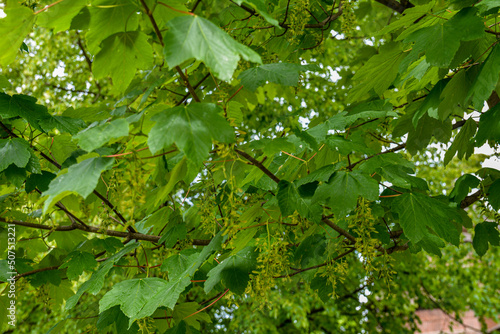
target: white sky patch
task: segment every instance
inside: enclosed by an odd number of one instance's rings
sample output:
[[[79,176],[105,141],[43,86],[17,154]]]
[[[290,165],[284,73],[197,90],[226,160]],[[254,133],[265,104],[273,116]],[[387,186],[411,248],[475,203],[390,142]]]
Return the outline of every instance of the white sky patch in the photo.
[[[0,4],[0,19],[3,18],[7,17],[6,16],[5,12],[3,10],[4,4]]]
[[[55,77],[61,77],[61,78],[66,76],[65,69],[65,64],[61,62],[60,61],[57,67],[56,67],[52,73],[52,76]]]
[[[302,128],[306,129],[306,127],[307,129],[310,122],[310,119],[305,117],[299,116],[299,121],[302,126]]]

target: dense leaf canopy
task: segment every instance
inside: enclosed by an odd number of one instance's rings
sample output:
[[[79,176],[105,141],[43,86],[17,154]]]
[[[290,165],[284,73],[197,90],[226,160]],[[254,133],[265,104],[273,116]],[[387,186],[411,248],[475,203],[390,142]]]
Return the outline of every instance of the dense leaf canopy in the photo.
[[[495,0],[77,0],[7,0],[0,4],[0,331],[22,333],[338,333],[412,333],[417,327],[416,309],[439,308],[458,321],[462,311],[473,310],[481,321],[500,315],[499,272],[500,169],[483,166],[486,156],[473,153],[484,146],[497,158],[500,139],[500,86],[499,1]],[[14,299],[17,319],[7,317]],[[16,299],[9,293],[15,285]]]

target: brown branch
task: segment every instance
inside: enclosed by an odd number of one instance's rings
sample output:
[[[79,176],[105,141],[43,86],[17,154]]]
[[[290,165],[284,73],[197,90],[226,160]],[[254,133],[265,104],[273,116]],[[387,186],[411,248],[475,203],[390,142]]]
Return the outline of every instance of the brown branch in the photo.
[[[14,280],[16,280],[16,281],[20,278],[31,275],[41,272],[53,270],[56,270],[60,267],[58,266],[53,266],[51,267],[41,268],[30,271],[14,276]]]
[[[85,49],[82,41],[78,32],[76,32],[77,36],[77,43],[81,51],[88,66],[90,72],[92,73],[92,61],[87,53]],[[96,96],[96,100],[101,94],[101,92],[102,88],[98,82],[94,80],[96,88],[98,89],[98,93]]]
[[[353,243],[356,243],[356,238],[346,231],[337,225],[327,218],[323,216],[322,221],[323,222],[340,234],[347,238],[347,239]]]
[[[207,73],[193,88],[196,90],[210,75],[210,73]],[[182,99],[175,105],[177,106],[181,105],[191,94],[192,93],[187,93],[187,94],[182,97]]]
[[[111,230],[103,230],[93,226],[88,226],[88,228],[77,224],[58,226],[53,227],[40,224],[8,219],[0,217],[0,222],[10,224],[45,230],[57,231],[65,232],[63,231],[81,230],[87,232],[123,238],[127,238],[131,239],[149,241],[154,243],[159,241],[162,236],[149,235],[141,233],[135,232],[134,233]],[[209,244],[210,240],[202,239],[193,239],[192,242],[193,245],[201,246],[205,246]]]
[[[340,5],[337,13],[331,15],[326,18],[322,21],[318,23],[312,24],[307,24],[303,27],[313,29],[323,28],[331,22],[334,21],[342,15],[342,8]],[[248,7],[243,4],[239,5],[231,0],[235,5],[246,11],[253,16],[253,15],[257,15],[256,11]],[[284,21],[280,23],[279,22],[279,26],[288,30],[291,26],[285,23],[286,19],[286,15]]]
[[[95,194],[98,198],[102,200],[104,204],[110,208],[119,218],[124,224],[127,224],[127,221],[115,207],[110,201],[96,190],[93,190],[93,194]],[[41,156],[52,164],[59,169],[61,169],[61,165],[54,160],[49,157],[44,153],[39,150],[39,149],[35,147],[30,145],[33,149],[39,152]],[[0,127],[1,127],[11,136],[15,138],[19,138],[20,137],[16,135],[1,122],[0,123]],[[128,226],[127,228],[131,233],[135,233],[136,232],[134,228],[132,226]]]
[[[254,165],[262,171],[274,181],[274,182],[279,183],[280,181],[281,180],[277,177],[270,171],[260,162],[248,154],[236,148],[235,147],[235,152],[242,156],[243,157]]]
[[[188,79],[179,66],[176,66],[175,68],[178,73],[183,81],[188,90],[193,97],[193,99],[197,102],[201,102],[201,101],[197,95],[194,88],[193,87],[190,83]]]
[[[153,16],[152,12],[148,7],[145,1],[144,0],[140,0],[141,3],[145,10],[146,14],[148,17],[159,40],[161,45],[164,46],[164,43],[162,35],[160,30]],[[194,89],[180,67],[179,66],[175,66],[176,71],[177,71],[188,90],[193,97],[196,102],[201,102]]]
[[[483,193],[481,189],[479,190],[473,194],[466,197],[461,201],[460,206],[463,210],[464,209],[468,207],[480,199],[483,195]]]
[[[153,16],[153,12],[149,9],[145,1],[144,0],[140,0],[141,3],[145,10],[145,13],[148,17],[159,40],[161,45],[164,46],[163,37],[157,24]]]
[[[46,85],[51,87],[55,89],[62,90],[68,92],[77,93],[81,93],[94,95],[96,96],[100,94],[98,93],[86,90],[70,89],[62,87],[57,85],[51,84],[46,83]]]
[[[403,10],[410,8],[415,6],[408,1],[402,1],[402,3],[399,2],[395,0],[374,0],[381,4],[401,14],[405,11]]]

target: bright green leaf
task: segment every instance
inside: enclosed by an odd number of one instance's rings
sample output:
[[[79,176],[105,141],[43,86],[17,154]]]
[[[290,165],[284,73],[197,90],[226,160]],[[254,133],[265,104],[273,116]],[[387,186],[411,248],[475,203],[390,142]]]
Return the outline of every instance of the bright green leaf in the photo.
[[[118,119],[108,123],[98,126],[88,128],[80,132],[76,135],[72,137],[78,140],[78,145],[82,148],[88,152],[90,152],[102,146],[108,142],[112,139],[127,136],[129,131],[129,126],[128,122],[124,119]]]
[[[126,89],[136,74],[137,69],[146,69],[153,64],[153,51],[151,46],[147,40],[147,35],[141,32],[132,31],[122,32],[110,36],[102,42],[102,48],[95,57],[92,68],[94,74],[97,79],[105,77],[109,75],[113,80],[113,84],[117,91],[121,92]]]
[[[0,50],[3,50],[0,54],[0,65],[5,66],[14,61],[21,45],[28,34],[31,31],[35,17],[32,11],[28,7],[20,5],[19,1],[13,0],[9,0],[3,10],[6,15],[7,16],[0,20],[0,41]]]
[[[67,268],[67,275],[70,280],[75,280],[85,271],[90,271],[94,269],[98,264],[95,258],[95,256],[88,252],[72,251],[67,257],[64,262],[60,267],[60,269]]]
[[[116,262],[121,259],[124,255],[129,253],[138,247],[139,247],[140,243],[134,241],[130,242],[118,252],[110,257],[100,265],[100,266],[92,275],[90,279],[82,284],[79,288],[75,295],[69,298],[66,303],[65,309],[68,310],[72,309],[77,303],[80,298],[83,294],[85,292],[91,293],[95,295],[103,288],[104,282],[105,277],[108,273],[113,267]]]
[[[256,63],[261,63],[260,56],[254,51],[248,47],[237,42],[218,27],[211,22],[198,16],[187,15],[174,18],[167,23],[169,29],[165,35],[164,40],[165,47],[164,50],[166,60],[170,68],[177,66],[192,58],[204,62],[214,75],[225,81],[230,81],[240,58]]]
[[[175,142],[177,146],[186,156],[190,160],[194,162],[197,166],[207,159],[208,154],[212,147],[212,140],[229,143],[234,141],[234,133],[233,129],[222,116],[218,115],[220,108],[213,104],[199,103],[194,103],[187,106],[181,106],[165,110],[152,118],[156,123],[151,130],[149,134],[148,143],[151,152],[155,153],[163,149],[168,148]]]
[[[48,190],[43,193],[42,196],[49,196],[46,200],[44,206],[44,213],[47,213],[51,206],[62,198],[72,193],[78,194],[84,198],[91,194],[97,185],[100,176],[102,172],[111,168],[114,162],[114,158],[102,158],[100,157],[87,159],[77,164],[70,166],[65,174],[59,175],[53,180],[51,182]]]

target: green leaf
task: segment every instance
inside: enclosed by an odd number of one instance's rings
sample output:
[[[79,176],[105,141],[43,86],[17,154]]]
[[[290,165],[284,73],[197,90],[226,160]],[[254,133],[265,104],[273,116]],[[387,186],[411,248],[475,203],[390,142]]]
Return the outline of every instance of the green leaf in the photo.
[[[139,16],[138,9],[134,4],[134,3],[128,0],[97,0],[92,2],[92,6],[89,7],[90,17],[89,31],[86,34],[87,45],[91,53],[97,54],[100,48],[101,42],[113,34],[120,32],[134,32],[138,27],[138,20]]]
[[[250,278],[250,273],[253,271],[257,264],[256,260],[257,256],[254,247],[247,247],[236,254],[229,257],[209,271],[207,275],[208,277],[205,283],[204,288],[205,293],[209,293],[220,281],[235,294],[240,295],[244,293]]]
[[[293,214],[296,210],[301,216],[315,220],[320,220],[321,218],[322,209],[318,203],[310,199],[303,198],[294,184],[284,180],[281,180],[278,185],[278,189],[277,198],[281,213],[282,213],[283,217],[286,217]]]
[[[475,227],[475,234],[473,240],[473,246],[476,252],[479,256],[483,256],[487,251],[490,243],[493,246],[500,246],[500,234],[497,228],[497,223],[485,221],[486,222],[478,223]]]
[[[421,18],[430,12],[435,3],[434,1],[430,1],[430,2],[424,5],[417,5],[413,7],[408,8],[404,11],[404,15],[400,16],[398,14],[398,20],[393,21],[391,24],[386,26],[375,35],[381,35],[395,31],[406,26],[412,25],[416,24],[414,22]]]
[[[473,6],[479,10],[481,14],[488,12],[492,9],[500,7],[500,0],[484,0]]]
[[[438,82],[429,93],[423,102],[413,116],[412,121],[415,128],[418,122],[424,114],[428,114],[431,117],[438,119],[438,108],[440,104],[441,100],[441,95],[444,89],[449,81],[449,79],[443,79]]]
[[[50,118],[42,119],[39,123],[43,130],[47,132],[55,128],[56,128],[63,133],[68,133],[72,135],[76,134],[78,131],[87,126],[83,120],[77,118],[73,118],[62,116],[53,116]]]
[[[441,100],[438,107],[439,120],[444,120],[448,118],[451,114],[460,114],[467,106],[466,102],[466,98],[470,87],[470,81],[468,75],[466,71],[460,71],[453,76],[453,77],[446,85],[443,90],[440,98]]]
[[[500,44],[497,43],[493,48],[485,61],[481,66],[477,76],[473,82],[468,94],[467,99],[468,99],[472,96],[473,105],[480,111],[483,107],[484,102],[488,99],[492,92],[495,88],[499,79],[500,67]]]
[[[100,314],[96,324],[97,329],[102,332],[105,331],[106,327],[110,326],[112,324],[116,324],[116,332],[122,334],[136,334],[139,332],[139,328],[137,324],[133,324],[129,329],[128,326],[128,318],[124,315],[119,306],[115,306],[101,313]]]
[[[423,248],[428,253],[436,255],[440,257],[442,256],[441,248],[445,247],[445,244],[442,239],[432,234],[426,234],[422,239],[422,240],[417,243],[417,245]]]
[[[492,108],[487,111],[481,115],[475,140],[478,147],[483,145],[487,140],[491,140],[495,142],[500,142],[500,104],[497,104]]]
[[[267,5],[266,1],[262,0],[235,0],[234,2],[239,5],[243,3],[247,3],[250,7],[254,8],[256,12],[260,15],[268,22],[273,25],[277,27],[279,27],[279,22],[274,18],[270,15],[267,9]]]
[[[126,316],[130,318],[129,327],[130,327],[135,319],[137,314],[143,309],[150,297],[154,295],[158,291],[170,285],[170,283],[165,280],[158,278],[139,278],[135,279],[125,280],[113,285],[113,288],[105,294],[99,302],[99,312],[103,312],[114,306],[119,305],[121,310]],[[164,297],[168,300],[168,295]]]
[[[405,56],[400,44],[392,43],[388,43],[380,48],[380,53],[370,58],[362,68],[358,70],[352,80],[358,82],[350,91],[348,97],[348,102],[353,102],[361,99],[373,89],[378,96],[381,96],[384,92],[392,83],[395,79],[398,73],[398,68],[400,63]]]
[[[332,174],[342,167],[341,165],[328,164],[316,170],[304,177],[299,179],[295,182],[296,187],[300,187],[300,186],[305,184],[310,183],[317,181],[320,181],[325,182],[329,180]]]
[[[129,253],[139,247],[140,243],[134,241],[130,242],[118,252],[110,257],[100,265],[100,266],[92,275],[90,279],[82,284],[78,290],[75,295],[71,296],[66,303],[65,309],[68,310],[72,309],[77,303],[80,298],[83,294],[85,292],[91,293],[95,295],[102,289],[104,282],[105,277],[109,271],[113,268],[114,264],[120,260],[124,255]]]
[[[69,30],[71,23],[73,19],[87,4],[87,0],[63,0],[56,5],[49,8],[42,12],[38,15],[37,24],[39,26],[47,28],[52,29],[56,32],[64,31],[65,30]]]
[[[199,308],[201,308],[199,304],[195,302],[188,302],[186,303],[177,304],[174,309],[172,315],[173,319],[177,322],[185,321],[188,325],[193,327],[199,330],[200,328],[200,321],[207,322],[212,322],[210,316],[205,312],[197,312]]]
[[[103,78],[109,75],[113,81],[114,88],[120,92],[124,91],[128,86],[136,74],[137,69],[148,69],[153,63],[153,50],[147,39],[147,35],[141,32],[135,31],[127,31],[114,34],[105,39],[102,43],[102,48],[96,56],[92,66],[92,70],[97,80]]]
[[[478,186],[480,182],[478,178],[470,174],[464,174],[457,179],[454,187],[449,196],[452,201],[456,203],[460,203],[468,194],[470,190]]]
[[[364,143],[355,142],[349,139],[345,139],[343,135],[336,135],[334,136],[328,136],[326,140],[326,145],[331,149],[338,152],[342,155],[347,155],[352,153],[365,154],[369,154],[374,153],[372,149],[368,148]]]
[[[270,64],[266,64],[251,68],[241,73],[238,77],[244,87],[254,92],[258,87],[263,85],[267,82],[271,82],[282,85],[289,86],[297,86],[300,72],[304,71],[317,70],[317,66],[307,65],[303,65],[287,63],[274,63]]]
[[[460,233],[452,222],[453,221],[461,222],[461,218],[457,211],[440,201],[419,193],[405,193],[395,198],[392,205],[393,210],[398,213],[400,223],[405,235],[409,238],[412,243],[416,244],[430,234],[429,227],[439,236],[450,243],[458,246]]]
[[[482,19],[476,16],[477,9],[470,7],[463,9],[452,17],[451,19],[441,23],[415,31],[406,38],[404,42],[415,42],[411,51],[408,57],[415,60],[421,52],[425,52],[427,62],[434,66],[445,67],[449,65],[458,50],[460,46],[460,41],[468,41],[480,38],[485,35],[484,29],[485,29]]]
[[[477,126],[476,121],[470,117],[462,127],[459,132],[452,144],[448,149],[445,154],[444,160],[444,164],[447,165],[451,160],[454,156],[458,150],[457,158],[461,159],[465,156],[466,160],[473,154],[474,150],[474,144],[472,140],[476,132]]]
[[[164,242],[166,247],[171,248],[180,240],[186,239],[187,232],[186,225],[182,219],[179,213],[175,213],[169,217],[170,219],[167,225],[167,229],[166,230],[158,242],[160,244]]]
[[[99,126],[90,127],[80,132],[76,135],[72,137],[78,140],[78,145],[83,149],[88,152],[90,152],[102,146],[111,140],[117,138],[121,137],[128,136],[129,130],[129,126],[128,122],[124,119],[118,119]]]
[[[179,279],[191,266],[195,264],[199,256],[199,252],[194,249],[186,249],[175,255],[171,256],[164,261],[161,267],[161,271],[167,271],[168,273],[169,280],[174,281]]]
[[[13,138],[11,139],[0,139],[0,172],[6,169],[12,164],[20,168],[25,167],[28,163],[30,159],[31,155],[28,142],[23,139],[19,138]]]
[[[211,22],[198,16],[187,15],[174,18],[167,23],[169,29],[165,35],[164,40],[165,47],[164,51],[166,62],[170,68],[177,66],[192,58],[204,62],[214,75],[225,81],[230,81],[240,59],[261,64],[262,62],[259,55],[250,48],[239,43],[234,40],[218,27]]]
[[[492,207],[496,210],[500,210],[500,179],[496,179],[490,186],[488,192],[488,201]]]
[[[169,195],[176,185],[185,178],[188,169],[187,162],[184,156],[181,161],[177,163],[170,173],[168,173],[168,180],[167,184],[161,187],[156,195],[155,206],[161,203],[164,203],[167,199]]]
[[[60,174],[53,180],[51,182],[48,190],[43,193],[42,196],[49,196],[46,200],[44,206],[44,213],[47,213],[54,203],[66,196],[73,193],[78,194],[84,198],[91,194],[97,185],[100,176],[102,172],[111,168],[114,162],[114,158],[102,158],[100,157],[87,159],[77,164],[70,166],[65,174]]]
[[[209,245],[205,247],[197,256],[196,260],[183,272],[178,275],[175,280],[173,279],[164,284],[145,299],[138,312],[130,316],[129,326],[137,319],[141,319],[154,313],[157,308],[163,306],[173,309],[180,295],[189,284],[191,284],[190,278],[206,259],[212,253],[220,248],[222,239],[220,231],[212,240]]]
[[[74,280],[78,279],[81,274],[85,271],[90,271],[94,269],[98,264],[95,258],[95,256],[87,252],[73,251],[66,257],[65,261],[59,268],[61,269],[68,268],[66,274],[70,280]]]
[[[149,134],[148,143],[151,152],[155,153],[163,149],[171,146],[174,142],[177,146],[186,156],[190,160],[198,166],[208,157],[208,154],[212,147],[212,141],[215,140],[222,142],[229,143],[234,141],[234,130],[223,117],[218,114],[221,110],[215,104],[197,103],[186,105],[165,110],[155,116],[151,119],[156,122]]]
[[[3,10],[6,15],[0,22],[0,43],[0,64],[1,66],[5,66],[11,63],[15,59],[24,40],[32,28],[35,16],[30,8],[20,5],[19,1],[9,0]]]
[[[8,79],[3,75],[0,75],[0,88],[1,90],[10,89],[12,86]]]
[[[28,121],[29,124],[39,131],[44,132],[44,131],[40,125],[41,122],[51,118],[50,114],[48,112],[46,107],[38,104],[36,104],[37,99],[26,95],[15,95],[11,96],[0,92],[0,117],[6,119],[16,117],[21,117]]]
[[[379,189],[378,182],[372,178],[370,176],[359,171],[347,172],[341,171],[334,174],[334,175],[330,182],[321,184],[316,191],[313,198],[313,202],[318,201],[324,202],[331,208],[333,213],[337,216],[341,216],[347,214],[351,211],[356,208],[358,196],[360,196],[373,201],[378,199],[379,193]]]

